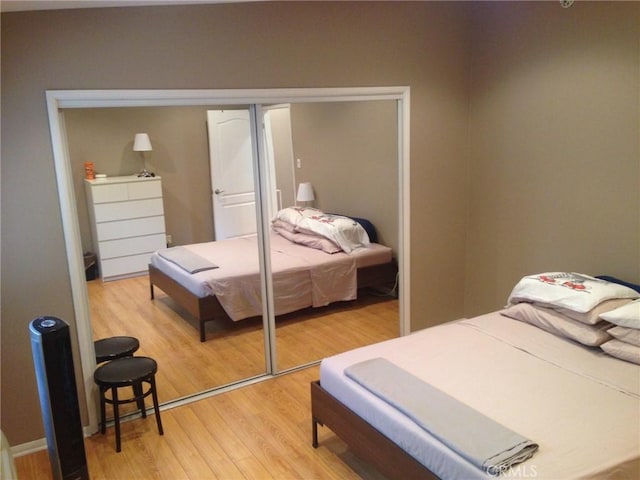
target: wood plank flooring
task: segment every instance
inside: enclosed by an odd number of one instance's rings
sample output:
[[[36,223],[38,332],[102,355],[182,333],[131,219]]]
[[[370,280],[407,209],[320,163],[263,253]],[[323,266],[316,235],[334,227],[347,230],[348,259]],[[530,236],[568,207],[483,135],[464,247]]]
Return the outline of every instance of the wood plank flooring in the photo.
[[[236,322],[224,320],[207,323],[207,342],[199,342],[196,320],[160,290],[156,289],[155,301],[149,298],[149,280],[147,275],[105,283],[98,279],[87,283],[94,338],[103,338],[118,335],[129,335],[140,339],[140,350],[135,354],[149,356],[158,362],[157,384],[161,403],[180,398],[247,378],[264,374],[266,370],[262,319],[249,319]],[[396,299],[361,294],[358,300],[351,302],[342,302],[323,308],[306,310],[278,317],[276,324],[278,368],[282,370],[322,359],[324,357],[372,343],[398,336],[398,303]]]
[[[383,480],[382,476],[373,468],[353,455],[342,441],[326,428],[319,428],[319,448],[315,449],[311,446],[311,425],[309,383],[319,376],[319,367],[313,366],[179,407],[166,410],[161,413],[165,434],[159,437],[153,416],[131,420],[122,425],[122,453],[115,453],[113,428],[109,428],[106,435],[97,434],[84,440],[91,480],[164,479],[168,480],[187,479],[310,479],[345,480],[352,479]],[[19,479],[52,479],[46,450],[15,459]]]
[[[319,429],[320,448],[312,449],[309,383],[319,377],[319,366],[313,366],[181,406],[163,410],[162,417],[165,435],[159,437],[153,415],[146,419],[136,418],[122,424],[122,453],[116,453],[113,427],[108,428],[106,435],[97,434],[85,440],[90,477],[95,479],[356,479],[379,480],[383,478],[376,470],[353,455],[342,441],[326,428]],[[159,362],[157,381],[161,403],[243,378],[264,373],[264,344],[260,321],[210,322],[205,343],[199,342],[195,320],[158,290],[155,301],[150,301],[147,276],[102,284],[100,280],[88,281],[94,338],[130,334],[140,339],[141,346],[138,354],[151,356]],[[280,368],[286,368],[398,335],[398,300],[365,295],[358,300],[281,317],[277,320],[278,360]],[[52,479],[47,452],[42,451],[15,459],[19,479]]]
[[[160,368],[156,378],[161,403],[266,373],[262,319],[249,319],[236,322],[225,320],[207,323],[207,342],[199,342],[196,320],[160,290],[156,289],[155,300],[150,300],[148,276],[141,276],[105,283],[98,279],[88,282],[92,326],[95,339],[119,335],[129,335],[139,339],[141,347],[137,354],[155,358]],[[359,299],[352,302],[341,302],[322,308],[306,310],[278,317],[276,327],[278,369],[283,370],[319,360],[326,356],[398,336],[398,301],[394,298],[367,295],[360,292]]]

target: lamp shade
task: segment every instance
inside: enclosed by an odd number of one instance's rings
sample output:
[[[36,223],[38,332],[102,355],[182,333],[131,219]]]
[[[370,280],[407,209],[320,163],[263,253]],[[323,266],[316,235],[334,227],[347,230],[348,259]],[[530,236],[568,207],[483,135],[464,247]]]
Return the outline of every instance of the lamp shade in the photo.
[[[144,133],[136,133],[135,135],[133,147],[133,151],[151,151],[152,148],[148,134]]]
[[[310,182],[304,182],[299,184],[296,200],[305,202],[308,201],[312,201],[315,199],[314,195],[313,188]]]

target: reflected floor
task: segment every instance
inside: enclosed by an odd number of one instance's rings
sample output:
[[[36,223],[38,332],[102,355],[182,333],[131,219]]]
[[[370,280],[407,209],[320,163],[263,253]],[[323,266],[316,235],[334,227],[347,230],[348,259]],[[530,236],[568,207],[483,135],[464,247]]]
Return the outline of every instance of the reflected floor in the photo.
[[[158,362],[159,369],[156,377],[160,402],[162,403],[265,373],[264,342],[261,318],[249,319],[236,322],[227,319],[206,323],[207,341],[200,343],[196,320],[160,290],[156,289],[155,301],[150,300],[148,277],[143,276],[103,283],[100,279],[87,281],[94,339],[126,334],[138,338],[141,346],[136,354],[152,357]],[[343,351],[399,336],[398,299],[360,291],[358,301],[342,302],[318,309],[309,309],[278,317],[276,323],[278,368],[282,370],[311,362]]]

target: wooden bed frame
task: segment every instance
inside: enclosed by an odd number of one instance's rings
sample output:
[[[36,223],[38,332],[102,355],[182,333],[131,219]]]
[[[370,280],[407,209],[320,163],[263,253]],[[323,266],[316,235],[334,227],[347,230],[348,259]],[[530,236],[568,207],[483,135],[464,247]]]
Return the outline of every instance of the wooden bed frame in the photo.
[[[318,448],[318,424],[328,427],[349,446],[354,453],[371,464],[388,478],[400,480],[437,480],[438,477],[346,406],[321,387],[319,380],[311,383],[312,437],[312,444],[313,448]]]
[[[198,320],[200,333],[200,341],[204,342],[206,338],[205,331],[205,323],[220,318],[228,318],[228,316],[215,296],[198,297],[173,279],[149,263],[150,299],[155,299],[154,286],[159,288],[163,291]],[[360,268],[357,271],[357,284],[358,288],[374,287],[395,282],[398,270],[396,261],[392,259],[390,263]]]

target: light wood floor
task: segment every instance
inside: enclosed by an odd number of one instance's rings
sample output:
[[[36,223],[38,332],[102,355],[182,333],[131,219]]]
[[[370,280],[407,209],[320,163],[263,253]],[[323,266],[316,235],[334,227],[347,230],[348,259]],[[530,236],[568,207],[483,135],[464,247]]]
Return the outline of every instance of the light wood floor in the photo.
[[[207,326],[207,342],[200,342],[196,320],[178,306],[166,295],[156,287],[155,300],[150,300],[148,277],[143,276],[105,283],[98,279],[88,282],[94,339],[120,335],[128,335],[138,338],[141,346],[136,355],[150,356],[158,362],[157,384],[161,403],[266,373],[262,319],[249,319],[236,322],[231,321],[209,322]],[[310,309],[279,317],[276,326],[278,369],[283,370],[312,362],[337,353],[398,336],[398,301],[392,298],[360,294],[358,301],[342,302],[319,309]]]
[[[353,455],[342,441],[326,428],[320,428],[318,449],[312,449],[309,383],[319,377],[319,367],[313,366],[178,407],[163,410],[162,417],[165,435],[159,437],[153,415],[146,419],[136,418],[122,425],[122,453],[116,453],[113,428],[108,428],[106,435],[97,434],[84,440],[91,479],[359,479],[382,480],[379,473]],[[147,276],[102,284],[100,280],[88,281],[94,338],[101,338],[116,335],[131,335],[140,339],[141,347],[137,354],[150,356],[158,360],[157,384],[161,403],[246,377],[264,373],[264,344],[260,321],[209,323],[206,342],[200,343],[195,321],[157,289],[155,302],[150,300]],[[398,335],[398,300],[365,295],[357,301],[307,311],[282,317],[277,321],[278,359],[280,368],[286,368]],[[19,479],[52,479],[47,452],[43,451],[15,459]]]
[[[164,479],[168,480],[187,479],[199,480],[212,479],[330,479],[342,480],[354,479],[383,480],[382,476],[369,465],[361,461],[329,430],[323,427],[319,429],[319,447],[315,450],[311,445],[311,425],[309,383],[319,376],[319,367],[314,366],[162,412],[162,418],[165,434],[159,437],[153,415],[124,423],[122,427],[122,453],[115,453],[113,428],[109,428],[106,435],[97,434],[85,440],[90,479],[95,480]],[[46,480],[52,477],[46,450],[15,459],[19,479]]]

